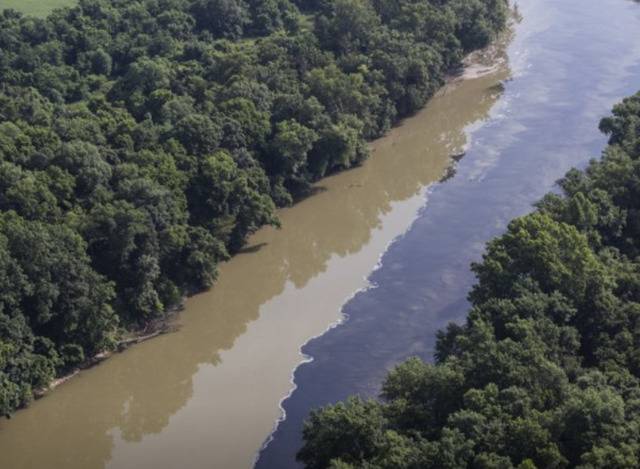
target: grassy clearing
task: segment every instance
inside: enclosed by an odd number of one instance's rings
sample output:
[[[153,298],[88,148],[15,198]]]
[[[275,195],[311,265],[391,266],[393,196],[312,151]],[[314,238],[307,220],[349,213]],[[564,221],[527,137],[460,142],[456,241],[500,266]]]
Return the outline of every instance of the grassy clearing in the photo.
[[[0,0],[0,10],[11,8],[29,15],[43,17],[56,8],[74,5],[78,0]]]

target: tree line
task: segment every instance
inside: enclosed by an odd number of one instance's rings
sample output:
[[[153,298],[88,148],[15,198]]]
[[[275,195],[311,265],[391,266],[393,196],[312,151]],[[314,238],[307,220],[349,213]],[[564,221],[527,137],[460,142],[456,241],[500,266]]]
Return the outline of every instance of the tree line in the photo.
[[[164,0],[81,0],[78,7],[56,10],[43,20],[8,10],[0,11],[0,414],[7,414],[31,400],[32,392],[101,351],[113,348],[124,331],[141,327],[181,301],[184,294],[209,287],[216,277],[216,265],[241,248],[247,236],[264,224],[278,224],[274,210],[307,193],[312,182],[329,173],[357,165],[368,156],[366,141],[384,134],[396,120],[421,108],[467,51],[486,45],[505,24],[505,0]]]
[[[601,121],[600,128],[610,139],[600,161],[592,161],[584,171],[572,170],[558,183],[562,192],[545,195],[532,214],[511,221],[505,234],[488,243],[482,262],[472,265],[478,281],[469,295],[471,307],[465,325],[452,324],[438,333],[434,365],[413,358],[397,367],[386,377],[380,402],[355,398],[312,413],[304,428],[305,445],[297,457],[310,468],[560,468],[627,468],[640,466],[640,92],[615,107],[612,115]]]

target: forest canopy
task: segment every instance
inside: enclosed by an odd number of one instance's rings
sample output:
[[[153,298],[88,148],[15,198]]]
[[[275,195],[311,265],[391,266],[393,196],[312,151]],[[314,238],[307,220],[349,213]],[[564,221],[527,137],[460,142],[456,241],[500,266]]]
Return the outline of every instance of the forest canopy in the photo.
[[[438,333],[434,365],[415,358],[400,365],[385,378],[381,401],[367,401],[357,397],[312,413],[304,428],[305,445],[297,457],[309,468],[523,468],[628,468],[640,465],[640,93],[615,106],[613,115],[602,120],[599,128],[610,138],[601,160],[591,162],[584,171],[572,170],[559,182],[560,192],[546,195],[532,214],[511,221],[505,234],[489,243],[482,262],[472,265],[478,281],[470,294],[471,309],[464,325],[452,324]]]
[[[241,248],[247,235],[266,224],[278,224],[274,210],[305,194],[311,183],[329,173],[357,165],[368,156],[366,141],[384,134],[395,121],[420,109],[467,52],[486,45],[506,23],[505,0],[144,0],[81,0],[77,7],[56,10],[43,20],[8,10],[0,11],[0,414],[8,414],[31,399],[33,391],[97,353],[114,347],[123,331],[144,325],[178,303],[185,293],[209,287],[216,277],[216,265]]]

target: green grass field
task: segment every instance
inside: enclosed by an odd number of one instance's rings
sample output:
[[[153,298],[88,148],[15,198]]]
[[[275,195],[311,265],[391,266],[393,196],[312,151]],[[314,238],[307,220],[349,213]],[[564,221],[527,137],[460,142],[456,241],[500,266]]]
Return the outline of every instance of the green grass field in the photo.
[[[56,8],[73,5],[75,4],[77,0],[0,0],[0,10],[11,8],[29,15],[32,15],[42,17],[46,16],[50,11]]]

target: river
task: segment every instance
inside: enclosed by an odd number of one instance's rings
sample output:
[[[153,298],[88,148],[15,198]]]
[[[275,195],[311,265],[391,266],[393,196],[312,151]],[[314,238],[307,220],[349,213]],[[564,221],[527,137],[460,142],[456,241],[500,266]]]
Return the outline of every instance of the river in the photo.
[[[372,156],[362,167],[327,178],[317,185],[315,195],[280,213],[282,229],[265,228],[254,235],[243,252],[221,267],[219,279],[212,290],[189,299],[177,320],[178,331],[139,345],[77,376],[8,421],[0,421],[0,464],[1,468],[211,468],[230,469],[251,467],[261,447],[285,409],[287,417],[279,426],[257,465],[269,468],[295,467],[293,456],[299,446],[301,422],[308,410],[357,392],[374,396],[386,369],[409,355],[431,356],[435,331],[447,322],[464,318],[466,293],[473,280],[467,264],[480,256],[484,242],[502,230],[509,218],[525,212],[570,166],[583,164],[603,147],[604,139],[595,132],[598,120],[616,100],[640,88],[640,7],[627,0],[525,0],[518,5],[523,18],[508,52],[509,60],[489,74],[448,85],[424,109],[372,145]],[[450,155],[466,151],[454,177],[438,185],[451,162]]]
[[[462,322],[468,309],[466,295],[474,281],[468,265],[480,258],[486,241],[504,231],[509,220],[530,211],[533,203],[554,187],[554,183],[571,167],[583,167],[590,158],[598,157],[607,140],[597,130],[599,119],[609,113],[613,104],[640,89],[640,4],[625,0],[519,0],[518,9],[522,20],[515,28],[515,38],[507,51],[513,77],[505,83],[504,92],[484,123],[470,130],[467,154],[460,164],[455,178],[435,187],[410,230],[394,243],[381,259],[381,267],[371,275],[370,282],[376,287],[360,293],[343,308],[348,320],[342,325],[304,347],[304,352],[314,360],[300,367],[295,375],[296,390],[283,406],[287,417],[279,426],[256,466],[260,469],[283,469],[295,467],[295,453],[300,448],[302,423],[311,409],[341,400],[352,394],[375,398],[387,371],[410,355],[432,360],[436,331],[453,321]]]

